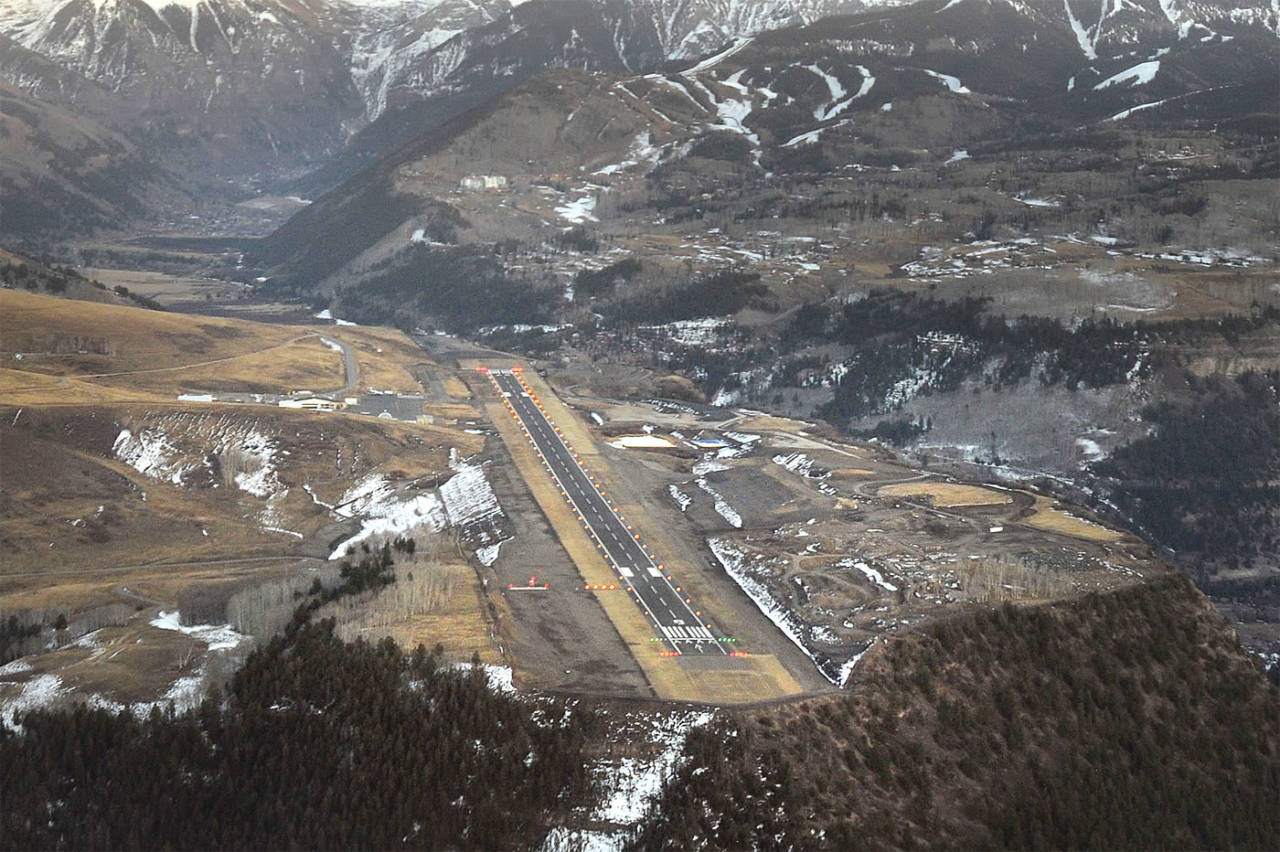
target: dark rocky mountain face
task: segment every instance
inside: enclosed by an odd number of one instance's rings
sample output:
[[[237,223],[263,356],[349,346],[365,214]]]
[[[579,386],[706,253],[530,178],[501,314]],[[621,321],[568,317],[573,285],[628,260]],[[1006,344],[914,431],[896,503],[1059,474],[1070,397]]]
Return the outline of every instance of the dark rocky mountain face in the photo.
[[[509,16],[461,34],[433,50],[404,60],[382,111],[352,141],[344,155],[302,185],[308,193],[323,190],[430,129],[549,68],[642,72],[658,70],[666,63],[711,53],[738,38],[758,33],[751,54],[796,59],[826,57],[850,67],[873,60],[897,70],[928,68],[974,83],[972,90],[1030,102],[1053,102],[1082,120],[1101,110],[1134,105],[1133,95],[1150,92],[1172,96],[1244,79],[1268,77],[1277,14],[1229,4],[1135,3],[1113,8],[1111,4],[1028,3],[982,0],[925,2],[899,9],[893,4],[818,2],[798,4],[678,3],[661,0],[615,0],[603,2],[527,2]],[[926,74],[898,81],[910,90],[931,83]],[[870,7],[880,10],[854,18],[832,17]],[[892,92],[896,82],[880,77],[881,92]],[[1142,89],[1160,69],[1158,86]]]
[[[40,241],[61,238],[142,218],[157,208],[182,209],[192,203],[170,175],[153,163],[135,142],[89,119],[29,97],[9,85],[0,82],[0,198],[5,199],[1,213],[4,231]]]
[[[356,142],[356,164],[387,152],[414,135],[543,69],[557,67],[617,70],[656,66],[666,58],[696,55],[728,39],[861,6],[844,0],[809,0],[796,4],[776,2],[635,0],[531,2],[504,0],[405,0],[399,3],[292,0],[8,0],[0,5],[0,76],[29,95],[72,109],[125,132],[184,173],[238,177],[298,174],[336,154],[354,133],[385,114],[392,116]]]
[[[912,68],[933,62],[977,91],[1021,99],[1065,99],[1116,105],[1155,75],[1150,92],[1174,95],[1240,78],[1269,59],[1266,51],[1212,48],[1275,35],[1277,12],[1234,3],[1135,2],[1117,5],[1097,0],[1022,2],[971,0],[928,2],[905,8],[862,0],[692,0],[481,0],[407,0],[401,3],[355,3],[335,0],[4,0],[0,10],[0,76],[31,97],[55,103],[130,136],[160,164],[174,167],[184,176],[277,179],[319,169],[292,188],[304,195],[318,194],[419,135],[551,68],[642,73],[713,52],[736,39],[762,34],[756,49],[884,60]],[[879,11],[856,19],[848,33],[833,16],[870,9]],[[1206,61],[1184,65],[1188,47],[1200,48]]]
[[[29,94],[80,112],[126,132],[167,163],[208,174],[249,175],[266,168],[293,168],[336,151],[363,114],[363,104],[351,80],[345,45],[352,16],[346,8],[321,3],[223,0],[187,3],[150,4],[141,0],[71,0],[63,4],[8,4],[0,26],[27,54],[8,48],[0,51],[4,76]],[[41,67],[29,61],[35,53],[50,63]],[[69,85],[70,74],[81,79]]]
[[[1237,15],[1229,7],[1191,8],[1152,4],[1125,7],[1122,26],[1106,6],[1082,40],[1065,6],[981,0],[936,0],[853,16],[837,16],[740,40],[702,63],[668,61],[669,39],[651,18],[637,17],[636,4],[571,1],[522,5],[509,17],[459,35],[422,58],[413,89],[428,96],[388,111],[356,137],[343,159],[310,180],[316,188],[359,163],[373,168],[337,188],[264,244],[262,256],[272,265],[309,253],[301,247],[335,227],[353,203],[380,212],[381,227],[363,244],[341,239],[353,258],[419,214],[414,199],[430,192],[429,183],[394,180],[397,171],[436,157],[473,170],[532,175],[595,169],[610,156],[569,122],[588,111],[578,99],[603,88],[622,93],[606,106],[590,100],[615,143],[613,162],[624,160],[637,132],[665,140],[662,156],[650,163],[650,185],[668,182],[718,142],[725,142],[720,159],[740,159],[750,179],[764,188],[805,172],[868,158],[868,147],[903,164],[949,150],[996,150],[1021,137],[1069,132],[1091,124],[1108,133],[1129,118],[1251,126],[1280,107],[1274,80],[1280,45],[1267,20]],[[594,85],[578,77],[554,84],[536,75],[556,65],[599,74]],[[339,267],[315,274],[304,266],[283,270],[303,286],[318,284]],[[508,150],[506,128],[523,127],[521,157]],[[549,124],[563,129],[547,138],[529,128]],[[617,41],[624,16],[633,38]],[[615,15],[610,26],[595,12]]]
[[[735,40],[785,26],[803,23],[880,4],[861,0],[535,0],[512,6],[508,14],[475,16],[473,26],[461,27],[445,41],[438,36],[453,30],[438,27],[440,7],[391,31],[364,39],[356,52],[355,65],[379,69],[362,77],[377,84],[362,83],[369,105],[370,125],[355,135],[341,156],[297,185],[305,194],[318,194],[430,130],[512,88],[535,75],[553,69],[634,72],[655,70],[668,61],[683,61],[712,52]],[[391,58],[370,57],[394,43],[397,47]]]

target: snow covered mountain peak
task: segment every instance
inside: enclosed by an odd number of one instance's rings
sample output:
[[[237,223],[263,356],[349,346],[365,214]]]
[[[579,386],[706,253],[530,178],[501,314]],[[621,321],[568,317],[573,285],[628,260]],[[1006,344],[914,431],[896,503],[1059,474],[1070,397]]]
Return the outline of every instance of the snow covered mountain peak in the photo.
[[[323,158],[384,118],[356,159],[374,157],[436,123],[550,68],[638,72],[659,70],[665,62],[710,55],[743,38],[825,19],[843,27],[835,17],[910,5],[906,0],[0,0],[0,39],[0,77],[28,95],[85,111],[87,116],[116,129],[166,140],[163,144],[201,157],[210,147],[246,168],[292,156],[295,169]],[[990,50],[989,22],[1021,28],[1031,40],[1045,36],[1091,63],[1129,54],[1138,43],[1164,48],[1173,43],[1229,39],[1249,28],[1280,32],[1280,0],[1176,0],[920,0],[886,36],[910,50],[927,29],[947,43],[956,37],[979,53]],[[846,37],[847,49],[876,48]]]

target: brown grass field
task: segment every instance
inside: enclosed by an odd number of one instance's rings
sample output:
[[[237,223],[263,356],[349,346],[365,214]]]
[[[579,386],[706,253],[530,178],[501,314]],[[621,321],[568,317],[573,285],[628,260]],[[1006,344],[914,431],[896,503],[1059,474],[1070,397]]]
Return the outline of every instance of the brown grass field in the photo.
[[[1124,534],[1075,516],[1057,507],[1054,501],[1046,497],[1036,495],[1035,513],[1019,521],[1023,524],[1038,529],[1092,541],[1103,542],[1114,542],[1123,538]]]
[[[288,342],[283,345],[212,363],[184,367],[167,372],[126,374],[108,380],[156,390],[267,393],[290,392],[301,389],[318,392],[339,390],[344,384],[343,362],[340,353],[329,349],[316,337],[306,337]]]
[[[358,393],[372,389],[411,393],[423,390],[410,371],[413,366],[432,364],[422,351],[399,330],[359,326],[292,326],[146,310],[133,307],[96,304],[0,289],[0,365],[21,375],[0,377],[0,390],[22,394],[22,404],[121,401],[125,399],[152,399],[181,392],[204,391],[256,393],[285,393],[301,389],[319,392],[341,389],[345,382],[341,355],[323,344],[321,337],[343,342],[354,348],[359,369]],[[128,397],[109,392],[98,395],[79,387],[54,387],[54,394],[45,400],[41,395],[50,385],[48,376],[76,378],[104,388],[129,388]]]
[[[443,385],[445,392],[456,399],[464,400],[468,400],[472,398],[471,392],[463,382],[455,376],[446,376],[443,380]]]
[[[73,646],[31,657],[33,674],[54,672],[70,687],[128,701],[155,699],[177,676],[190,674],[201,659],[187,636],[147,626],[158,602],[173,610],[182,601],[199,601],[212,619],[231,594],[286,580],[320,564],[336,529],[333,515],[316,501],[336,504],[353,485],[371,474],[429,485],[447,471],[451,451],[470,456],[483,449],[484,438],[455,428],[404,423],[337,413],[290,411],[273,406],[183,402],[174,398],[183,391],[269,392],[338,389],[345,381],[342,355],[322,343],[321,335],[353,346],[360,369],[359,389],[422,392],[413,372],[435,367],[406,335],[391,329],[274,325],[83,302],[0,289],[0,614],[51,621],[57,613],[78,624],[107,624],[94,640],[111,652]],[[407,646],[444,644],[449,659],[498,661],[474,570],[453,556],[439,568],[451,580],[434,607],[368,625],[371,638],[392,635]],[[228,437],[251,433],[267,438],[274,450],[273,468],[280,487],[270,501],[238,487],[233,478],[242,463]],[[114,444],[123,429],[164,436],[167,467],[152,477],[115,457]],[[475,409],[456,403],[454,414],[474,419]]]
[[[896,496],[900,497],[921,496],[930,498],[932,505],[942,508],[970,506],[982,506],[1005,505],[1012,503],[1013,499],[1009,494],[976,486],[952,483],[924,481],[886,485],[877,492],[880,496]]]
[[[0,399],[4,404],[17,406],[110,404],[134,402],[170,402],[174,398],[171,394],[159,395],[135,389],[104,386],[78,379],[49,375],[23,370],[0,368]]]
[[[72,356],[85,349],[88,357],[99,359],[112,371],[128,371],[180,366],[239,356],[283,344],[310,330],[217,318],[200,317],[129,307],[82,302],[0,288],[0,345],[3,353],[45,353],[61,356],[75,366]],[[73,369],[66,372],[101,372],[95,369]]]
[[[70,383],[76,379],[106,388],[126,388],[147,398],[191,391],[287,392],[302,387],[312,390],[340,388],[344,381],[341,356],[323,345],[313,329],[186,315],[119,306],[94,304],[0,289],[0,356],[7,370],[26,374],[4,378],[9,390],[23,394],[24,404],[121,401],[121,395],[108,393],[98,397]],[[66,387],[48,383],[48,376],[69,378]],[[49,397],[40,396],[49,387]]]
[[[358,390],[365,391],[372,389],[410,393],[421,392],[422,388],[410,372],[411,366],[431,363],[427,355],[400,330],[386,328],[362,326],[332,326],[318,329],[323,336],[349,344],[355,349],[360,375]]]
[[[470,405],[459,403],[425,403],[423,407],[424,414],[446,421],[469,420],[478,418],[480,414],[477,409]]]
[[[831,475],[836,478],[847,479],[856,479],[876,476],[875,471],[863,468],[839,468],[831,471]]]

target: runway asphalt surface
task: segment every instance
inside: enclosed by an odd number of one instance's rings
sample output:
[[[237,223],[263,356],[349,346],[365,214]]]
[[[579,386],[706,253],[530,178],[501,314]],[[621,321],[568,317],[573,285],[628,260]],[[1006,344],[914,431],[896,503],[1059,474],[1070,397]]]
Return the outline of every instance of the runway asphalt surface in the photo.
[[[625,516],[609,496],[605,485],[586,466],[517,371],[487,370],[509,410],[519,422],[546,468],[606,561],[619,576],[618,588],[633,594],[653,625],[657,636],[673,654],[698,653],[729,653],[716,633],[709,618],[702,614],[689,595],[667,578],[664,565],[659,562],[627,521]]]

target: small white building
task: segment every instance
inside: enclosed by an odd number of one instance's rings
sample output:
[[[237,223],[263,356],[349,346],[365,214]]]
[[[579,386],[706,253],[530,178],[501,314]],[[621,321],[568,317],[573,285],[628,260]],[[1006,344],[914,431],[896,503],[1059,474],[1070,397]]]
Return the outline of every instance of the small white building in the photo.
[[[339,405],[332,400],[318,397],[286,398],[279,401],[279,406],[285,408],[324,411],[335,411]]]
[[[469,175],[461,179],[460,184],[461,189],[469,191],[499,190],[506,189],[509,184],[507,177],[500,175]]]

